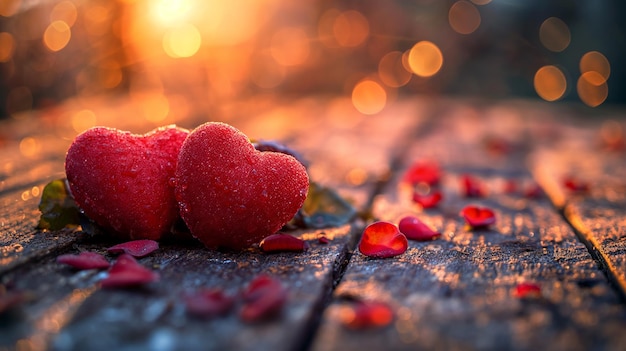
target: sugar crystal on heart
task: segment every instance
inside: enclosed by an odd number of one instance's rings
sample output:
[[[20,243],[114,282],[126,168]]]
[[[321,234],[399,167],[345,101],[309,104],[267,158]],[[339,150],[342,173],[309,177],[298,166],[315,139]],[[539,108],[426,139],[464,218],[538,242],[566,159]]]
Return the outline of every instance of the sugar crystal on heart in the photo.
[[[257,243],[263,238],[276,232],[294,216],[306,198],[309,182],[305,167],[293,157],[282,153],[258,151],[244,134],[232,126],[222,123],[210,122],[202,125],[192,131],[182,146],[179,156],[175,179],[176,196],[182,217],[193,235],[210,248],[224,247],[234,249],[242,249]]]

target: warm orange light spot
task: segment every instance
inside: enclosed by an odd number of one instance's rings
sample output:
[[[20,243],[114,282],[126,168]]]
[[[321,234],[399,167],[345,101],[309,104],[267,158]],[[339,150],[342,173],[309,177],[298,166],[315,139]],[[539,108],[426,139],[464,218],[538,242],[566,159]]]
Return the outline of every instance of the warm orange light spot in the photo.
[[[200,33],[194,25],[190,24],[185,24],[180,26],[171,28],[164,34],[162,44],[163,48],[167,55],[173,58],[182,58],[194,56],[198,51],[201,45],[202,41]]]
[[[582,74],[577,83],[577,91],[580,98],[585,104],[591,107],[596,107],[602,104],[608,96],[608,87],[606,80],[602,80],[603,77],[596,71],[589,71]],[[595,83],[602,82],[599,84]]]
[[[365,16],[363,16],[359,11],[349,10],[351,11],[346,11],[338,15],[335,19],[333,26],[333,32],[336,40],[340,46],[349,47],[356,47],[363,43],[369,35],[369,23]]]
[[[323,13],[318,22],[318,38],[326,47],[333,48],[339,47],[339,43],[337,41],[335,37],[334,30],[334,26],[336,18],[342,13],[338,10],[333,8],[334,9],[330,9]]]
[[[13,54],[15,47],[15,42],[13,37],[10,33],[6,32],[0,32],[0,62],[6,62],[10,60]]]
[[[491,2],[493,0],[471,0],[474,4],[479,5],[485,5]]]
[[[155,123],[160,123],[166,119],[170,111],[170,106],[169,101],[166,96],[158,92],[143,92],[134,94],[133,98],[141,109],[146,120]]]
[[[347,182],[352,185],[357,186],[364,184],[367,180],[368,176],[368,174],[366,170],[362,168],[355,168],[353,169],[352,169],[347,173],[345,177]]]
[[[258,86],[265,89],[271,89],[281,84],[286,76],[286,71],[285,67],[280,65],[273,59],[268,57],[255,60],[255,64],[250,74],[250,79]]]
[[[20,142],[19,146],[20,152],[24,157],[31,158],[37,155],[41,150],[42,145],[37,139],[30,137],[24,137]]]
[[[71,118],[71,123],[73,128],[75,132],[80,133],[96,125],[96,116],[94,112],[90,110],[86,109],[76,112]]]
[[[434,43],[427,41],[422,41],[415,44],[410,50],[408,58],[408,62],[411,69],[416,75],[423,77],[430,77],[436,74],[441,68],[443,64],[443,56],[439,48]]]
[[[71,31],[69,25],[63,21],[59,20],[51,23],[46,29],[44,33],[43,39],[44,43],[48,49],[55,52],[59,51],[65,47],[68,43],[71,37]]]
[[[352,92],[352,103],[359,112],[370,115],[380,112],[386,106],[387,95],[384,89],[376,82],[369,79],[365,79],[358,83],[354,88]]]
[[[555,52],[560,52],[564,50],[569,46],[571,39],[570,31],[567,25],[561,20],[555,17],[550,17],[541,24],[539,32],[540,42],[549,50]]]
[[[304,29],[297,27],[289,27],[278,30],[272,37],[270,50],[272,56],[277,63],[284,66],[295,66],[305,63],[309,55],[310,51],[309,39]]]
[[[21,0],[4,0],[0,1],[0,16],[9,17],[15,14],[19,9],[21,4]]]
[[[112,13],[112,9],[109,2],[109,6],[105,6],[102,2],[96,2],[89,5],[83,10],[84,16],[86,20],[83,23],[87,32],[93,36],[101,36],[106,34],[110,32],[111,28],[108,21]]]
[[[448,15],[449,23],[453,30],[461,34],[472,34],[480,26],[481,20],[480,14],[476,7],[468,1],[462,0],[453,4],[450,9]]]
[[[611,71],[610,64],[607,58],[601,53],[597,51],[590,51],[583,55],[580,61],[580,70],[583,75],[587,72],[593,71],[597,72],[600,76],[604,78],[604,81],[608,80]],[[589,80],[589,78],[586,79]]]
[[[151,3],[150,11],[153,18],[159,23],[168,26],[174,26],[179,25],[187,21],[194,8],[193,3],[189,0],[179,0],[175,1],[169,0],[159,0]]]
[[[541,98],[547,101],[554,101],[560,99],[566,91],[567,84],[565,76],[560,69],[552,65],[542,66],[535,74],[534,79],[534,86],[537,93]]]
[[[386,86],[397,88],[406,85],[409,81],[411,77],[411,72],[406,69],[403,64],[403,53],[399,51],[393,51],[386,54],[379,62],[378,69],[378,73],[381,80]]]
[[[76,7],[73,2],[66,0],[62,1],[55,5],[50,14],[50,21],[60,20],[65,22],[71,27],[73,26],[77,18],[77,11]]]
[[[121,83],[123,78],[123,74],[120,65],[116,61],[110,60],[106,61],[99,65],[99,79],[100,85],[104,88],[111,89],[116,87]]]

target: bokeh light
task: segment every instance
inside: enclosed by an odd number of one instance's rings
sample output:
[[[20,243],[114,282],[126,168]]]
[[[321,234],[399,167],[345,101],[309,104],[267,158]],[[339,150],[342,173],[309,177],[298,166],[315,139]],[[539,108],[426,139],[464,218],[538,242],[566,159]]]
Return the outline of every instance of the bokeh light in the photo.
[[[50,20],[51,22],[59,20],[63,21],[70,27],[72,27],[76,21],[77,17],[77,9],[73,2],[68,0],[64,0],[66,1],[62,1],[55,5],[50,14]]]
[[[84,109],[73,114],[71,118],[71,124],[73,128],[76,133],[80,133],[96,125],[97,119],[95,114],[92,110]]]
[[[587,105],[591,107],[596,107],[602,104],[608,96],[608,85],[601,75],[595,71],[589,71],[582,74],[579,78],[577,84],[577,92],[581,100]]]
[[[355,108],[360,112],[364,114],[371,115],[378,113],[385,107],[387,100],[387,95],[383,87],[378,83],[370,79],[365,79],[356,84],[352,92],[352,102]]]
[[[436,74],[441,68],[443,64],[443,56],[438,46],[429,41],[422,41],[415,44],[411,49],[408,56],[408,62],[412,72],[421,77],[430,77]]]
[[[472,2],[473,3],[477,5],[484,5],[488,4],[493,0],[471,0]]]
[[[581,59],[579,65],[581,74],[586,74],[584,73],[594,71],[604,78],[604,81],[608,80],[611,70],[610,64],[607,58],[601,53],[597,51],[591,51],[584,54]]]
[[[462,0],[454,3],[449,10],[448,15],[449,23],[453,30],[461,34],[470,34],[477,30],[481,22],[481,17],[479,12],[475,6],[469,1]]]
[[[356,47],[363,43],[369,35],[369,23],[366,17],[357,11],[349,10],[340,14],[335,18],[333,26],[333,33],[339,45],[345,47]]]
[[[272,56],[278,64],[285,66],[294,66],[303,64],[309,56],[310,51],[309,40],[306,32],[303,28],[297,27],[286,27],[278,30],[272,37],[270,50]]]
[[[551,65],[541,67],[535,74],[534,79],[534,86],[537,93],[541,98],[547,101],[555,101],[561,98],[564,94],[567,88],[567,82],[564,74],[558,67]]]
[[[381,81],[386,85],[390,87],[397,88],[406,85],[410,80],[411,76],[411,72],[406,70],[403,64],[403,53],[399,51],[392,51],[383,56],[379,62],[378,69],[378,74]]]
[[[555,52],[561,52],[567,48],[571,41],[571,36],[569,28],[565,22],[558,18],[554,17],[550,17],[541,24],[539,32],[540,42],[549,50]]]
[[[43,40],[46,47],[50,50],[54,52],[61,50],[67,45],[70,40],[71,36],[71,31],[69,26],[66,22],[61,20],[58,20],[51,23],[46,29],[44,33]]]
[[[15,41],[13,37],[14,36],[7,32],[0,32],[0,62],[7,62],[12,58],[15,47]]]
[[[202,39],[199,31],[193,24],[185,24],[180,26],[169,29],[163,36],[163,48],[167,55],[173,58],[181,58],[190,57],[196,54],[201,47]]]
[[[0,16],[9,17],[14,15],[19,9],[21,4],[21,0],[4,0],[0,1]]]

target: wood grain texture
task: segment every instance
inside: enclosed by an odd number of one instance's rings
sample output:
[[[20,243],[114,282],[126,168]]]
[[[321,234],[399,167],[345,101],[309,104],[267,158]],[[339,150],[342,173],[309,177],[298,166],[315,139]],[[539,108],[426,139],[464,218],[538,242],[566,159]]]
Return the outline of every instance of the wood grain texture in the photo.
[[[436,349],[527,350],[548,348],[561,350],[618,349],[626,340],[622,332],[626,326],[624,307],[593,259],[547,199],[527,199],[518,194],[505,194],[502,189],[505,180],[512,179],[521,184],[533,181],[524,166],[527,150],[522,139],[515,143],[519,149],[505,155],[491,156],[481,141],[488,135],[511,135],[522,138],[530,130],[518,110],[508,112],[509,123],[489,123],[490,112],[494,118],[502,118],[505,109],[486,111],[464,104],[443,107],[438,125],[429,135],[415,141],[407,157],[408,162],[428,158],[439,161],[446,172],[443,181],[444,201],[439,209],[422,211],[410,202],[410,195],[398,181],[400,173],[375,203],[374,213],[379,218],[396,224],[403,215],[413,214],[443,233],[441,239],[425,243],[411,242],[406,254],[390,259],[371,259],[355,252],[341,283],[334,293],[335,300],[325,313],[322,325],[314,341],[313,350],[405,349]],[[350,331],[340,324],[345,309],[344,296],[386,301],[395,308],[396,318],[393,324],[385,328],[365,331]],[[481,231],[468,230],[458,215],[459,210],[468,203],[484,205],[496,210],[497,224],[489,230]],[[487,198],[469,199],[459,196],[459,176],[466,173],[473,174],[484,182],[490,194]],[[535,282],[542,287],[542,298],[527,300],[514,297],[513,290],[517,284],[525,281]]]

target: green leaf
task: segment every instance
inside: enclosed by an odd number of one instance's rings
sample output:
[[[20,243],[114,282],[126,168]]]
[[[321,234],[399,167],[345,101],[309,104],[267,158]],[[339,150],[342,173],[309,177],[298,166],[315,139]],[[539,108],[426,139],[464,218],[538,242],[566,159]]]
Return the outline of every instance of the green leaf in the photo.
[[[300,219],[307,228],[318,228],[337,227],[348,223],[357,213],[355,208],[347,201],[343,198],[334,190],[330,188],[322,186],[314,182],[310,182],[308,194],[300,212]]]
[[[47,184],[44,188],[39,206],[41,213],[40,222],[39,220],[38,229],[59,230],[65,228],[76,228],[80,223],[79,214],[79,210],[70,192],[66,179],[57,179]]]

